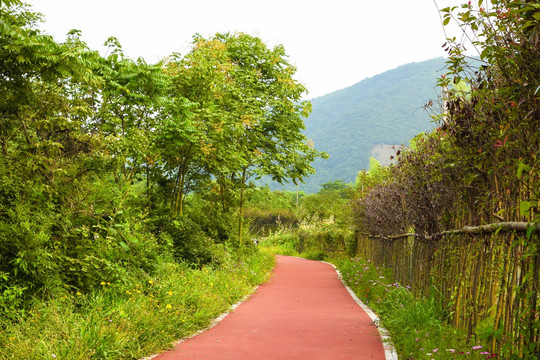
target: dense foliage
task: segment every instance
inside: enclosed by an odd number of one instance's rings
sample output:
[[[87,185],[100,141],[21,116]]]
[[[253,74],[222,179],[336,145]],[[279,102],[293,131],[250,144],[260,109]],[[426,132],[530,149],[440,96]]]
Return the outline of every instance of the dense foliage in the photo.
[[[401,152],[399,164],[392,169],[392,175],[380,186],[372,190],[386,194],[374,197],[385,202],[384,206],[371,206],[369,192],[358,204],[359,221],[366,227],[379,227],[380,232],[394,232],[398,229],[403,231],[412,226],[417,233],[433,234],[443,230],[500,221],[538,221],[539,179],[537,166],[538,162],[540,108],[538,104],[540,93],[537,15],[536,7],[518,2],[496,1],[492,9],[476,8],[469,4],[464,5],[457,16],[476,36],[474,43],[481,55],[479,61],[475,58],[468,62],[462,45],[451,39],[445,44],[449,53],[448,73],[439,80],[444,98],[445,112],[435,117],[440,126],[433,133],[419,135],[412,150]],[[407,219],[392,223],[381,220],[373,211],[391,209],[397,219]],[[456,8],[443,10],[448,19]],[[391,196],[396,188],[399,198]],[[372,217],[369,221],[364,215]],[[387,231],[384,227],[393,227]]]
[[[383,327],[389,332],[400,359],[484,359],[495,358],[497,354],[492,354],[483,341],[484,339],[479,340],[468,338],[465,330],[455,327],[444,321],[447,315],[446,311],[436,292],[426,293],[421,298],[414,295],[409,284],[396,282],[390,270],[379,266],[369,259],[354,258],[339,258],[333,259],[341,273],[344,280],[362,302],[366,304],[376,312]]]
[[[254,234],[264,247],[269,248],[277,254],[302,256],[316,260],[323,260],[331,254],[345,253],[354,255],[356,249],[354,233],[352,229],[351,209],[349,203],[354,194],[354,190],[347,184],[340,180],[336,180],[322,185],[322,189],[316,194],[310,194],[275,191],[271,192],[268,188],[259,189],[250,199],[250,205],[247,214],[256,215],[250,219]]]
[[[321,154],[311,147],[302,133],[304,119],[310,112],[310,103],[300,100],[306,89],[293,78],[296,69],[288,63],[282,45],[270,49],[258,38],[244,34],[217,34],[209,38],[194,35],[192,49],[186,56],[174,54],[155,65],[126,57],[118,40],[112,37],[106,41],[107,54],[101,55],[82,42],[80,31],[72,30],[64,43],[58,43],[38,29],[40,17],[19,0],[0,3],[0,212],[0,314],[14,319],[23,314],[35,299],[52,299],[67,288],[85,294],[102,289],[102,283],[132,283],[148,276],[170,259],[196,267],[226,265],[242,245],[244,195],[254,179],[266,175],[279,182],[300,180],[313,171],[310,162]]]
[[[240,301],[253,292],[253,288],[267,279],[274,262],[274,256],[259,252],[251,252],[240,259],[228,259],[225,265],[218,267],[205,266],[199,269],[194,269],[185,264],[168,261],[159,262],[153,274],[137,279],[132,283],[115,283],[103,282],[98,290],[91,293],[83,293],[69,287],[58,293],[55,298],[45,302],[37,302],[14,323],[0,317],[0,345],[2,349],[0,359],[60,359],[77,360],[100,359],[141,359],[170,348],[172,343],[189,336],[211,325],[215,318],[230,310],[231,305]]]
[[[306,194],[302,192],[272,191],[267,187],[258,188],[249,192],[246,215],[246,219],[250,222],[253,234],[267,235],[272,232],[284,228],[294,230],[303,225],[316,224],[323,222],[328,222],[343,226],[350,224],[351,211],[348,205],[354,192],[349,185],[340,180],[337,180],[322,184],[322,188],[315,194]]]
[[[397,278],[412,285],[416,294],[425,294],[435,286],[448,313],[447,318],[454,326],[463,328],[468,335],[489,343],[489,352],[504,358],[537,358],[539,353],[539,302],[540,245],[538,233],[540,189],[538,151],[540,147],[540,28],[539,5],[533,2],[499,0],[442,9],[445,25],[455,18],[467,36],[459,38],[449,38],[444,45],[449,54],[447,73],[438,80],[442,93],[443,113],[434,116],[439,126],[434,132],[419,135],[410,149],[399,153],[399,161],[380,181],[363,188],[355,205],[355,218],[358,229],[367,236],[360,236],[359,253],[394,269]],[[513,232],[498,230],[492,234],[479,235],[451,234],[449,230],[501,222],[530,224]],[[468,58],[465,47],[476,49],[478,57]],[[414,237],[395,237],[405,233],[414,233]],[[469,43],[461,43],[459,39],[468,39]]]

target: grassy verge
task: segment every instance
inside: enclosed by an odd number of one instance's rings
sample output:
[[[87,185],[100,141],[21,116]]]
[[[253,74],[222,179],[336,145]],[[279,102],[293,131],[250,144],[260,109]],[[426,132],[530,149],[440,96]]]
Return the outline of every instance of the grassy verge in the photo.
[[[312,241],[306,241],[306,237],[314,237],[312,233],[306,232],[301,236],[296,232],[289,229],[284,229],[266,237],[266,238],[261,239],[261,247],[274,254],[279,255],[294,256],[303,257],[307,259],[322,261],[328,259],[328,254],[319,247],[312,246]],[[332,227],[331,230],[326,233],[331,233]]]
[[[350,286],[357,296],[378,314],[384,327],[389,331],[400,359],[489,359],[497,356],[488,352],[485,344],[466,339],[466,335],[463,331],[455,329],[445,322],[446,314],[442,306],[437,300],[435,292],[420,298],[415,298],[408,288],[394,282],[390,273],[384,269],[374,266],[371,262],[357,258],[335,258],[331,261],[338,267],[346,283]]]
[[[15,322],[0,319],[0,359],[137,359],[170,347],[175,340],[187,336],[209,325],[211,321],[252,291],[255,286],[265,281],[274,263],[274,257],[267,251],[256,251],[236,259],[231,258],[220,268],[192,269],[184,265],[166,261],[159,264],[155,274],[145,279],[118,284],[102,283],[100,290],[90,294],[81,294],[68,288],[58,292],[54,299],[46,302],[36,302],[27,313]]]
[[[279,232],[262,239],[260,243],[260,247],[265,249],[269,252],[273,254],[279,255],[294,256],[300,256],[300,253],[298,252],[299,240],[298,236],[292,232],[287,231],[285,232]]]

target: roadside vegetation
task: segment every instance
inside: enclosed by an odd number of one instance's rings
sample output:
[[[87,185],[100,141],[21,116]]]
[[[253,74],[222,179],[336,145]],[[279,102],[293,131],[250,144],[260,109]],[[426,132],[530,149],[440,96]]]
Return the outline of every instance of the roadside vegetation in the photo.
[[[122,282],[102,282],[91,292],[81,292],[75,288],[68,286],[59,289],[46,301],[36,300],[16,319],[2,318],[0,335],[1,359],[139,359],[169,349],[173,343],[211,325],[213,319],[228,311],[232,305],[252,293],[255,287],[266,280],[274,264],[274,260],[271,254],[254,250],[228,259],[217,268],[207,266],[195,269],[184,263],[178,263],[171,259],[158,262],[152,274]]]
[[[375,310],[390,333],[400,358],[405,359],[536,359],[540,358],[540,182],[538,154],[540,147],[540,44],[539,5],[533,2],[497,0],[489,2],[477,1],[441,10],[443,24],[457,21],[466,36],[449,37],[443,46],[448,53],[447,72],[439,79],[440,101],[426,104],[437,126],[433,132],[420,134],[412,140],[409,148],[396,149],[397,163],[388,167],[381,167],[372,159],[369,170],[360,172],[346,207],[350,212],[345,216],[334,213],[314,221],[300,221],[297,229],[277,231],[262,242],[275,251],[330,261],[337,265],[349,285],[359,297]],[[473,57],[467,55],[465,48],[476,51]]]
[[[79,30],[71,30],[63,43],[45,35],[39,27],[41,16],[19,0],[0,1],[0,350],[0,359],[137,359],[171,347],[172,342],[207,326],[211,320],[248,294],[267,277],[273,265],[273,257],[250,243],[244,217],[245,199],[255,179],[266,175],[277,181],[300,181],[312,172],[311,160],[324,155],[311,147],[302,132],[311,103],[301,100],[306,89],[294,79],[296,69],[289,63],[283,46],[269,48],[259,38],[245,34],[194,35],[190,52],[184,55],[172,54],[156,64],[126,57],[117,38],[104,39],[106,52],[102,54],[88,47]]]

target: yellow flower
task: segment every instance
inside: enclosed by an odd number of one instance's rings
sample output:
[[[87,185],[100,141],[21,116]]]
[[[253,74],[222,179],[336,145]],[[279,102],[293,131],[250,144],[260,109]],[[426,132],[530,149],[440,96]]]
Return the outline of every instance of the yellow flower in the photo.
[[[76,292],[77,297],[78,296],[79,296],[83,295],[79,292]]]
[[[171,309],[172,307],[172,305],[171,304],[167,304],[166,307],[167,309]]]
[[[172,291],[169,291],[168,294],[170,296],[173,294]]]
[[[150,284],[153,284],[153,281],[152,280],[148,280],[149,285]]]
[[[105,284],[106,286],[106,282],[101,282],[100,285],[104,286]]]

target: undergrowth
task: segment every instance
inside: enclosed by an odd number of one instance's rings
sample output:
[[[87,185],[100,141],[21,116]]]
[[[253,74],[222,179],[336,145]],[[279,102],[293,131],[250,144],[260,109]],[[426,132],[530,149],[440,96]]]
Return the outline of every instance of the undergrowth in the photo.
[[[445,322],[447,315],[441,303],[437,301],[436,290],[419,298],[414,297],[408,285],[403,286],[393,281],[390,271],[375,266],[368,260],[341,257],[332,259],[340,271],[344,280],[360,299],[370,307],[380,317],[382,324],[389,332],[400,359],[484,359],[495,358],[497,354],[492,354],[485,350],[487,345],[467,339],[465,332],[453,328]]]
[[[291,256],[300,256],[300,252],[298,250],[300,244],[300,240],[297,234],[293,232],[285,231],[287,232],[281,232],[275,233],[261,240],[260,246],[266,249],[273,254]]]
[[[0,318],[0,359],[138,359],[168,348],[175,340],[188,336],[210,324],[212,320],[230,308],[234,304],[253,291],[254,286],[266,281],[273,264],[273,257],[268,251],[253,251],[243,257],[231,258],[218,268],[206,267],[196,269],[170,261],[163,261],[158,264],[155,274],[144,279],[135,279],[121,283],[100,283],[100,289],[91,293],[83,294],[67,286],[48,302],[37,302],[15,322]]]

